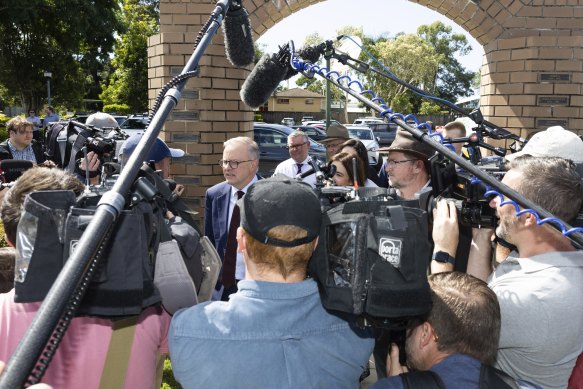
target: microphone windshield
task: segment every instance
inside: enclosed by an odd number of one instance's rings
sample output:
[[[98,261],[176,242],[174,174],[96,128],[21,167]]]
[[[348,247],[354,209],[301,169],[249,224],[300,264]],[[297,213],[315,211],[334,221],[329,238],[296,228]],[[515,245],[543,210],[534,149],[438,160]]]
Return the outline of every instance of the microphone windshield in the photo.
[[[265,54],[256,65],[243,84],[241,90],[240,95],[243,102],[252,108],[257,108],[264,104],[275,90],[283,79],[287,72],[287,66],[278,61],[277,56],[273,55]]]
[[[224,20],[223,28],[225,45],[226,56],[230,63],[237,67],[243,67],[254,63],[255,52],[249,17],[245,8],[240,8],[233,11],[228,11]]]

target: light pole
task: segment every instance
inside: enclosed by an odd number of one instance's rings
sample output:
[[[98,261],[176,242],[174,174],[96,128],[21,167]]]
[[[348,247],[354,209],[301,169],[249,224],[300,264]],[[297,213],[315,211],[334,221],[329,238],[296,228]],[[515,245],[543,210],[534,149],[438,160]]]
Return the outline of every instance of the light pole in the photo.
[[[47,79],[47,85],[48,101],[48,105],[51,106],[51,98],[50,81],[53,73],[46,71],[45,70],[44,75]]]

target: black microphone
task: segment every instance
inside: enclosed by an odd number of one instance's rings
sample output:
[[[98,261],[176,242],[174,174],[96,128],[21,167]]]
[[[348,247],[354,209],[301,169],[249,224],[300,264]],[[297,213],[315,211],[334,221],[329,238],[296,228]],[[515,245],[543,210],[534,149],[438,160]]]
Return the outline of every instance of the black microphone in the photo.
[[[21,176],[23,172],[33,167],[33,162],[26,160],[7,159],[0,161],[0,177],[3,182],[12,182],[16,180]]]
[[[280,49],[278,53],[272,55],[266,54],[261,58],[243,84],[240,92],[241,100],[251,108],[258,108],[266,102],[278,86],[280,82],[284,80],[289,67],[289,50],[286,45]]]
[[[244,67],[254,62],[255,52],[251,28],[248,14],[245,8],[243,8],[240,0],[238,1],[233,1],[226,14],[224,21],[223,27],[226,56],[230,63],[237,67]]]

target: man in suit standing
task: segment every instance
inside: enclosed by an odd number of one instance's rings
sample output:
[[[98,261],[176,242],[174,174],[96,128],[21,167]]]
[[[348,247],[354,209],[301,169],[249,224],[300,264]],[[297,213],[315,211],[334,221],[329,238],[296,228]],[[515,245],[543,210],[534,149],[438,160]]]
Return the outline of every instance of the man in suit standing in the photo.
[[[227,301],[229,295],[237,291],[237,281],[245,278],[245,270],[242,255],[237,250],[236,231],[240,223],[240,217],[239,210],[236,204],[237,200],[243,196],[251,185],[258,180],[257,174],[259,161],[259,146],[249,137],[237,137],[227,140],[224,144],[223,156],[219,163],[226,181],[218,184],[208,189],[205,196],[205,234],[214,245],[221,258],[223,265],[213,298],[219,300]]]

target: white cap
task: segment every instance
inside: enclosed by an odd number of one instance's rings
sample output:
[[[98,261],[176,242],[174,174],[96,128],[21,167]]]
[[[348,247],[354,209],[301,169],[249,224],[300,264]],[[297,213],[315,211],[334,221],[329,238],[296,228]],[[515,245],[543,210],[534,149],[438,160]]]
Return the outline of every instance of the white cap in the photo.
[[[104,128],[117,128],[119,125],[115,118],[109,114],[102,112],[97,112],[90,115],[87,119],[85,123],[87,125],[91,125],[97,128],[103,129]]]
[[[521,151],[511,154],[505,156],[506,159],[510,161],[515,158],[526,154],[536,157],[559,157],[571,160],[578,163],[583,162],[583,140],[574,133],[566,130],[560,126],[553,126],[544,131],[536,133],[528,142]]]

